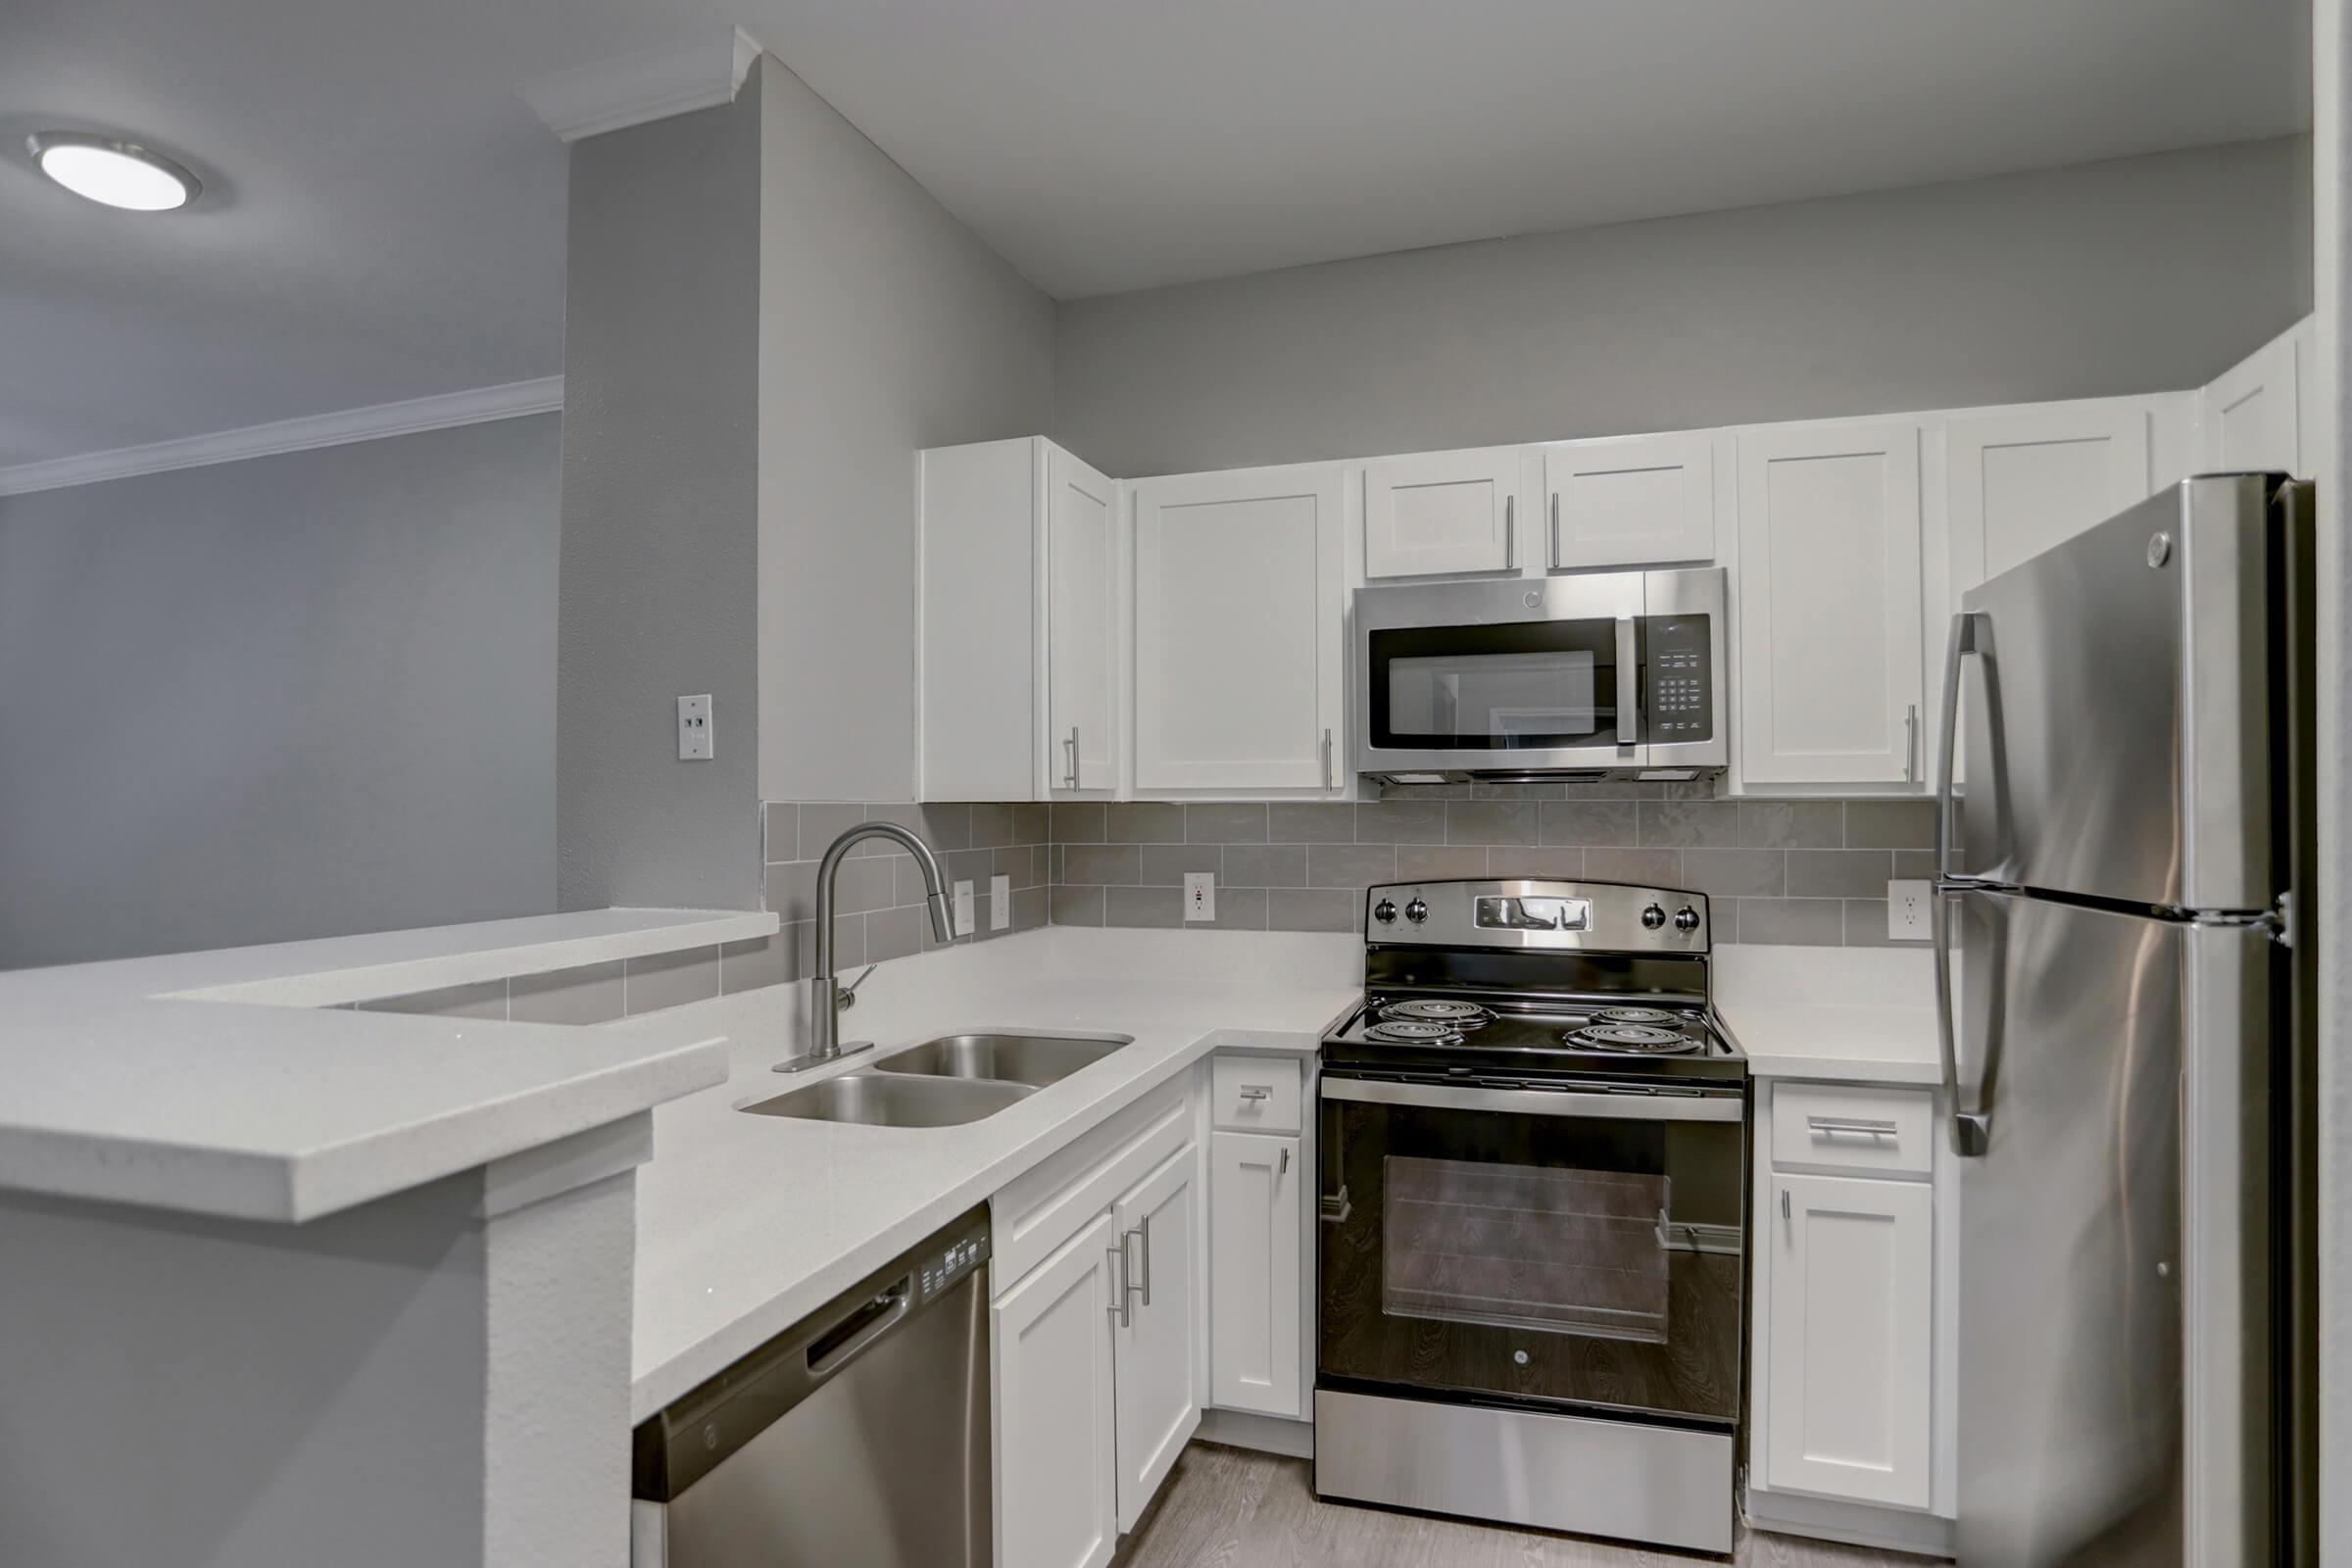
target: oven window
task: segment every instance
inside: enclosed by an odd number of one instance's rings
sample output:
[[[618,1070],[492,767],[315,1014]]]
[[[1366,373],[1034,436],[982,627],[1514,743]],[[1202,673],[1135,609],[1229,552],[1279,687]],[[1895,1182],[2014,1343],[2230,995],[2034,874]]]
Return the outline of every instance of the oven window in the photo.
[[[1615,743],[1617,688],[1615,622],[1603,619],[1373,631],[1370,636],[1369,695],[1375,746],[1410,750],[1533,750]]]
[[[1318,1375],[1329,1381],[1726,1423],[1736,1422],[1740,1405],[1745,1200],[1743,1124],[1518,1113],[1325,1099],[1321,1107]]]

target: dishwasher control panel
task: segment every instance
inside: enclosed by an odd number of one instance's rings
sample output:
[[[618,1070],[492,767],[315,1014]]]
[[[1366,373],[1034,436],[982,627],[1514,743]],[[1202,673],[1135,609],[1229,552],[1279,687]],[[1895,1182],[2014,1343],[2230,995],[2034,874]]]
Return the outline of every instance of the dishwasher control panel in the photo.
[[[922,1258],[916,1271],[918,1283],[917,1301],[926,1302],[952,1289],[989,1256],[989,1234],[984,1228],[966,1234]]]

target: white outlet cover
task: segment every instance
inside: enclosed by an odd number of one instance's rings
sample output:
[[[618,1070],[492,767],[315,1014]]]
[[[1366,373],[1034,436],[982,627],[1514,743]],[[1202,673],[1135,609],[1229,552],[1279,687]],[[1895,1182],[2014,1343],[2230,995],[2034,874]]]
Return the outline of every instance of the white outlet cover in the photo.
[[[1186,922],[1213,922],[1215,918],[1215,874],[1208,872],[1187,872],[1184,877],[1185,918]]]
[[[974,884],[969,880],[957,880],[953,885],[953,906],[954,934],[958,937],[975,932]]]
[[[1892,941],[1926,941],[1932,938],[1930,900],[1932,883],[1923,879],[1891,879],[1887,884],[1887,936]]]
[[[680,760],[712,760],[711,697],[708,694],[677,697],[676,701],[678,733],[677,756]]]
[[[990,880],[991,915],[990,927],[994,930],[1004,930],[1009,928],[1011,916],[1009,875],[993,875]]]

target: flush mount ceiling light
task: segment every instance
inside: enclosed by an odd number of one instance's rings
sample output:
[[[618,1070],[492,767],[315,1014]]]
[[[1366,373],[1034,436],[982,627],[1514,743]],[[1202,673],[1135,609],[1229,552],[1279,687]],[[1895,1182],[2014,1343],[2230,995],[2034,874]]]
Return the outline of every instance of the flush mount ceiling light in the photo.
[[[26,143],[37,168],[53,181],[87,199],[122,209],[145,212],[169,211],[185,205],[201,191],[201,183],[191,172],[173,161],[137,144],[104,136],[66,131],[44,131],[29,136]]]

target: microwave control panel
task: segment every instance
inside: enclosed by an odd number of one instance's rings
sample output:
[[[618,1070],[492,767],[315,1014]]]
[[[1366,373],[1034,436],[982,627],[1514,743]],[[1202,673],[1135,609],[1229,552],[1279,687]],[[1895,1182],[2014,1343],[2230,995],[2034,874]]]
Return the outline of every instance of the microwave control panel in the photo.
[[[1645,739],[1663,744],[1712,740],[1713,696],[1709,616],[1701,615],[1648,616],[1644,622],[1647,716]]]

